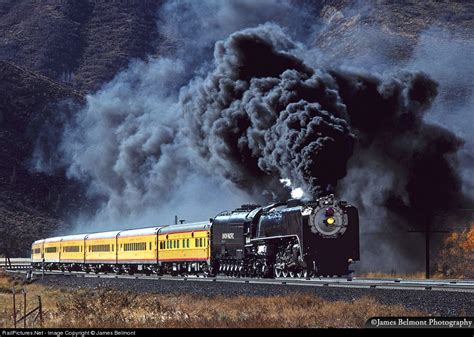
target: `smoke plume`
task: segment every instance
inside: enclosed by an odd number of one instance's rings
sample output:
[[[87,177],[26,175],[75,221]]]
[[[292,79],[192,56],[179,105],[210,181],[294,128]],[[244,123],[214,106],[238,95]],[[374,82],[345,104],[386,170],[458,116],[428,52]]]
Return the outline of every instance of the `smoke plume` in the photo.
[[[239,186],[250,191],[262,190],[262,185],[281,196],[285,190],[279,191],[277,182],[283,178],[289,178],[294,185],[301,187],[313,198],[332,192],[338,180],[346,175],[347,161],[352,155],[357,133],[361,142],[366,145],[372,142],[391,143],[394,136],[422,132],[422,113],[429,107],[436,94],[436,84],[423,73],[403,73],[384,79],[376,75],[367,75],[334,69],[310,68],[292,52],[297,46],[278,26],[268,24],[254,29],[248,29],[233,34],[226,40],[216,44],[214,58],[216,67],[204,78],[195,80],[184,90],[181,96],[183,115],[187,123],[190,140],[206,163]]]
[[[279,191],[280,179],[289,178],[293,184],[304,188],[311,196],[318,196],[331,191],[336,182],[346,174],[346,163],[352,152],[355,139],[349,128],[345,106],[341,100],[334,79],[326,72],[319,72],[306,66],[303,61],[290,52],[296,46],[278,26],[268,24],[254,29],[248,29],[233,34],[226,40],[216,44],[214,56],[215,68],[204,79],[196,79],[182,93],[181,102],[191,142],[204,160],[212,169],[242,188],[254,191],[265,189],[283,198],[285,190]]]

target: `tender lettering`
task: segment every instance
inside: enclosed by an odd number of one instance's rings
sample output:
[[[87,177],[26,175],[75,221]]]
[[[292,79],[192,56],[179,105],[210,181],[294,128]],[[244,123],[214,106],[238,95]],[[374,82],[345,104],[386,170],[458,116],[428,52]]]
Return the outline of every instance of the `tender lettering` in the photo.
[[[228,239],[232,239],[233,241],[234,237],[234,233],[222,233],[222,238],[223,240]]]

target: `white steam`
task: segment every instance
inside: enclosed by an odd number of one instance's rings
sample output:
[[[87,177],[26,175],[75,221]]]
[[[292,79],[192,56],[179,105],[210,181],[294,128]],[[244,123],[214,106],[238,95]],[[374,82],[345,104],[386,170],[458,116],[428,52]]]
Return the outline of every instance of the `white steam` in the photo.
[[[304,191],[302,188],[298,187],[292,187],[292,185],[291,180],[287,178],[280,179],[280,181],[285,187],[287,187],[291,189],[291,198],[296,199],[302,199],[305,195]]]
[[[39,143],[33,155],[33,166],[35,170],[52,174],[59,167],[65,167],[68,177],[82,181],[88,186],[88,193],[91,198],[102,200],[102,204],[95,214],[77,214],[70,220],[76,222],[79,230],[95,230],[172,223],[175,213],[188,221],[204,220],[225,209],[232,209],[250,200],[264,202],[260,197],[243,192],[225,178],[203,166],[198,153],[189,146],[179,104],[180,89],[189,83],[192,78],[209,70],[215,42],[238,30],[270,21],[276,22],[303,36],[309,36],[308,31],[314,29],[314,18],[284,0],[266,0],[257,2],[249,0],[230,1],[169,1],[163,4],[158,15],[157,27],[163,39],[158,51],[160,58],[150,58],[145,61],[132,61],[127,69],[120,73],[99,91],[88,96],[86,105],[68,118],[66,114],[62,118],[63,132],[44,131],[42,139],[46,143]],[[62,134],[56,154],[52,149],[50,136],[57,133]]]

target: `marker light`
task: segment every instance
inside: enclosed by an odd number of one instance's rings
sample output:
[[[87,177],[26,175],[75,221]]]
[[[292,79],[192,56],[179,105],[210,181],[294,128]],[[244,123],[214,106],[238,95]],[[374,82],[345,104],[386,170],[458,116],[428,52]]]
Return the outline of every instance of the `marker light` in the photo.
[[[329,217],[334,215],[334,209],[330,207],[328,208],[327,208],[325,212],[326,216],[328,216]]]
[[[330,225],[334,224],[335,223],[335,219],[331,217],[327,218],[326,222]]]

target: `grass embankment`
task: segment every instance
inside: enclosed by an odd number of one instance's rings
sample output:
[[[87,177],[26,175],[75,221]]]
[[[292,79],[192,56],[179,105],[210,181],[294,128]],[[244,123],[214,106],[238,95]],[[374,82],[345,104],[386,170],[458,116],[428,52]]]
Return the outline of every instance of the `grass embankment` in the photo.
[[[400,305],[390,306],[381,304],[369,297],[354,300],[350,302],[324,300],[314,295],[300,294],[281,296],[252,297],[242,296],[228,298],[218,297],[212,298],[184,295],[137,294],[109,289],[63,289],[35,284],[24,284],[0,272],[0,328],[12,327],[12,299],[11,290],[14,285],[17,290],[26,288],[28,299],[28,310],[37,304],[36,296],[41,294],[44,311],[44,327],[93,328],[183,327],[328,327],[362,327],[368,318],[375,316],[419,316],[425,314]],[[17,309],[20,313],[24,311],[18,304],[23,297],[18,297]],[[28,327],[40,325],[28,322]]]

